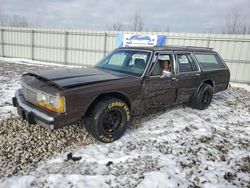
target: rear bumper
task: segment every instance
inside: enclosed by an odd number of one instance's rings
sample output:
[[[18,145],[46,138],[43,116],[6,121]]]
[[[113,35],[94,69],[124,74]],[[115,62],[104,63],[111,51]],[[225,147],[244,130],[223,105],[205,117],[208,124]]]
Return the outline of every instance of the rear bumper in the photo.
[[[37,109],[36,109],[25,101],[21,92],[21,89],[20,89],[16,91],[15,95],[16,96],[12,98],[13,105],[17,108],[18,113],[23,119],[27,120],[30,124],[34,124],[36,123],[41,125],[45,127],[50,129],[54,129],[55,120],[54,117],[50,116],[49,115],[42,112]]]

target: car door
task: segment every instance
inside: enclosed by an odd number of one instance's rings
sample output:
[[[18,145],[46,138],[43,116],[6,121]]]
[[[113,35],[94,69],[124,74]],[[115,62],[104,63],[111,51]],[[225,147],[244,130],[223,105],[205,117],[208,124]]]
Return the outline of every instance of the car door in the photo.
[[[170,105],[175,102],[176,96],[177,85],[177,81],[174,69],[175,69],[174,54],[171,52],[163,52],[155,54],[157,55],[155,62],[153,62],[153,66],[152,66],[148,76],[144,79],[143,85],[145,94],[145,104],[146,109],[158,108],[161,107]],[[173,67],[171,73],[171,75],[166,77],[166,76],[163,77],[161,73],[160,63],[159,56],[168,56],[171,61],[171,66]]]
[[[192,53],[188,52],[184,51],[186,52],[175,52],[175,55],[177,67],[177,72],[178,84],[177,97],[176,101],[177,103],[182,102],[184,102],[190,99],[196,92],[200,84],[201,76],[200,78],[201,72],[200,68],[198,65]]]

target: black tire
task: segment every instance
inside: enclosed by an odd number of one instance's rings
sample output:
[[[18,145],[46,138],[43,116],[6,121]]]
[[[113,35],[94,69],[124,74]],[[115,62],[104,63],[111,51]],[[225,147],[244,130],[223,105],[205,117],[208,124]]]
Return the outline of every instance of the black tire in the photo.
[[[194,97],[191,102],[192,107],[200,110],[203,110],[208,108],[212,100],[213,94],[213,87],[209,84],[203,84],[200,88],[198,92]]]
[[[131,114],[128,106],[126,103],[119,99],[113,98],[105,98],[94,106],[89,115],[85,119],[85,127],[86,129],[93,137],[102,142],[109,143],[119,139],[125,132],[129,124],[131,118]]]

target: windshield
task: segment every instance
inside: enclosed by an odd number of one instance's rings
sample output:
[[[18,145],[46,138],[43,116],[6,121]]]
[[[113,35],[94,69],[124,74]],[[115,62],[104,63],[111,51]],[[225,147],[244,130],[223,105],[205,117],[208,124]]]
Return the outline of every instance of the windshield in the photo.
[[[132,50],[118,50],[120,51],[115,51],[106,57],[97,64],[96,67],[107,69],[114,71],[120,72],[136,76],[141,76],[143,73],[149,60],[151,52],[140,51]]]

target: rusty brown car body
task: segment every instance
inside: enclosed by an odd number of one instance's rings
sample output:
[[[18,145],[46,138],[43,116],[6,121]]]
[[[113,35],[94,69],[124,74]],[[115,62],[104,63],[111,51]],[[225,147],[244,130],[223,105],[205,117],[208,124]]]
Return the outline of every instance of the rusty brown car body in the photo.
[[[31,123],[37,123],[52,129],[56,129],[73,123],[81,119],[88,118],[93,122],[97,118],[93,112],[97,114],[104,104],[110,113],[109,117],[113,123],[119,124],[130,122],[133,117],[144,113],[151,109],[189,101],[195,108],[202,109],[207,108],[211,101],[213,94],[227,89],[230,78],[230,73],[228,68],[220,56],[213,49],[189,47],[175,47],[167,46],[165,47],[137,47],[120,48],[115,50],[94,67],[74,69],[55,70],[38,73],[27,73],[22,76],[22,88],[16,91],[13,103],[17,108],[19,115]],[[116,137],[116,132],[110,127],[105,130],[105,134],[99,134],[97,128],[92,127],[102,125],[89,122],[88,129],[98,140],[105,142],[111,142],[119,138],[126,129],[122,129],[122,133]],[[171,61],[171,75],[163,77],[159,66],[162,56]],[[124,123],[122,119],[125,113],[126,118]],[[201,104],[203,99],[208,104]]]

